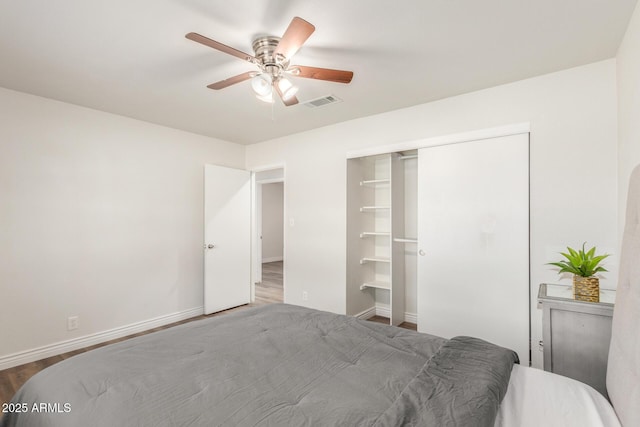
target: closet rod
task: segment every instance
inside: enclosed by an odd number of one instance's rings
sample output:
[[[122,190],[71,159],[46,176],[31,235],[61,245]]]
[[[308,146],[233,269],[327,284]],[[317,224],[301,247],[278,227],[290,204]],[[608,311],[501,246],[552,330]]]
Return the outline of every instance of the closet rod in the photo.
[[[394,242],[409,243],[417,243],[417,239],[405,238],[393,238]]]
[[[398,157],[400,160],[404,160],[418,158],[418,155],[416,154],[414,155],[401,155]]]

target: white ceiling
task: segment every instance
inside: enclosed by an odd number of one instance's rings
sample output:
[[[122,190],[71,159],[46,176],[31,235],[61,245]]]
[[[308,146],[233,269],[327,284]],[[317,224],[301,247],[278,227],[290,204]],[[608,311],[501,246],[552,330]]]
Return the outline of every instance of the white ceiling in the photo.
[[[220,0],[0,0],[0,86],[238,143],[250,144],[355,118],[380,113],[614,57],[637,0],[404,0],[400,1]],[[280,102],[272,107],[255,99],[247,81],[217,92],[206,88],[207,84],[253,69],[253,65],[186,39],[184,34],[194,31],[251,54],[251,42],[256,34],[281,35],[295,15],[315,24],[316,30],[291,63],[355,71],[350,85],[297,78],[300,102],[331,94],[341,98],[343,102],[313,109],[300,105],[285,108]]]

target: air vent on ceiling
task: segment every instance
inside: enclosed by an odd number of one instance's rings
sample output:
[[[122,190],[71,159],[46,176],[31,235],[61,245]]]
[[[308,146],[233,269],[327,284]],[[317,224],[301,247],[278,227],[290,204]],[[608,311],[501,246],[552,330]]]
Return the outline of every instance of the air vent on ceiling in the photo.
[[[310,108],[315,108],[334,103],[341,102],[343,100],[333,95],[328,95],[322,97],[307,101],[303,103],[306,106]]]

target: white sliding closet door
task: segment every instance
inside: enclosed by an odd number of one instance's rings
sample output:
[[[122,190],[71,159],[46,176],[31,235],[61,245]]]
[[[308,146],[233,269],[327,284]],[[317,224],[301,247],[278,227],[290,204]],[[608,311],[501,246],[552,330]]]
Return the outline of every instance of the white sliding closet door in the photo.
[[[418,172],[418,239],[419,243],[418,272],[418,330],[447,338],[459,335],[474,336],[517,351],[523,365],[529,364],[529,180],[528,133],[510,136],[419,149]]]

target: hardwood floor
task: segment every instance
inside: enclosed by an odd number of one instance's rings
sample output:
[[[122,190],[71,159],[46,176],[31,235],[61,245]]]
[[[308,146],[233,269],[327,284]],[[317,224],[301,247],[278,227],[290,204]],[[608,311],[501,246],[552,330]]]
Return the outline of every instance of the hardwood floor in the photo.
[[[263,303],[276,303],[284,301],[283,292],[283,261],[276,261],[278,262],[262,263],[262,282],[255,285],[255,301],[259,300]]]
[[[84,348],[40,360],[0,371],[0,404],[10,401],[15,392],[32,376],[43,369],[54,364],[78,354],[113,343],[126,340],[133,337],[147,334],[153,332],[196,320],[223,315],[235,311],[251,307],[274,303],[283,302],[283,262],[273,262],[263,264],[263,282],[255,285],[255,302],[250,304],[209,315],[203,315],[170,324],[89,347]],[[388,324],[389,320],[379,316],[374,316],[368,320]],[[399,326],[411,330],[416,330],[416,325],[406,322]]]
[[[379,323],[387,324],[388,325],[390,321],[389,318],[384,317],[376,315],[368,319],[367,320]],[[417,325],[412,323],[406,322],[404,322],[398,326],[401,328],[408,329],[408,330],[417,331]]]

